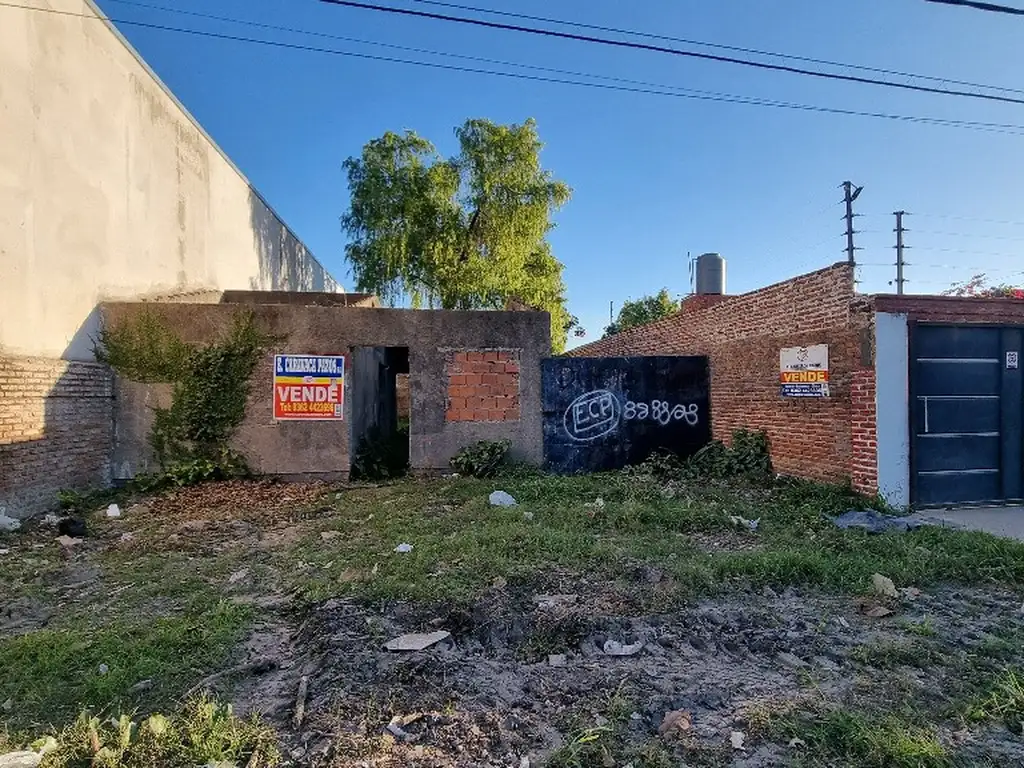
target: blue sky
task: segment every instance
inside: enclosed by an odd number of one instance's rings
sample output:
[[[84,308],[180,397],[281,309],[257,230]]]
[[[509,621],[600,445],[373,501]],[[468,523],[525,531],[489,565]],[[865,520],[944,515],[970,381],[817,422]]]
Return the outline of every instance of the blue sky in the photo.
[[[866,188],[857,202],[862,291],[890,292],[894,209],[908,210],[908,291],[935,292],[978,271],[1022,283],[1024,226],[1005,222],[1024,222],[1024,136],[569,87],[245,44],[121,25],[126,36],[326,266],[351,289],[338,219],[348,202],[341,162],[383,131],[412,128],[447,154],[455,150],[454,128],[472,116],[507,122],[536,118],[544,144],[543,163],[575,190],[550,239],[565,267],[571,308],[595,339],[607,321],[609,304],[667,287],[678,295],[688,291],[687,252],[720,251],[728,261],[728,292],[747,291],[844,258],[839,183],[848,178]],[[1024,19],[949,7],[916,0],[863,0],[854,4],[811,0],[516,0],[465,0],[470,4],[1024,89]],[[138,0],[162,5],[346,36],[699,89],[833,107],[1024,125],[1024,107],[835,82],[721,64],[324,5],[312,0]],[[111,16],[385,55],[430,58],[371,46],[230,25],[105,0],[99,2]]]

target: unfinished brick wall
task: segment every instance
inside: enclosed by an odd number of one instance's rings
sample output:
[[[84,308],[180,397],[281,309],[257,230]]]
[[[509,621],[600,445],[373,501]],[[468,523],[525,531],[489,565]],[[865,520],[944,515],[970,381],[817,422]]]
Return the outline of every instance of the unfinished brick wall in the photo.
[[[65,488],[80,490],[109,483],[112,434],[112,376],[105,366],[91,363],[32,358],[0,358],[0,506],[6,507],[8,516],[23,517],[56,506],[58,491]]]
[[[450,352],[447,360],[448,390],[446,421],[494,422],[518,421],[520,417],[519,384],[520,375],[519,350],[455,350]]]
[[[868,494],[875,494],[878,489],[876,401],[876,377],[874,368],[866,368],[854,372],[851,390],[851,481],[855,489]]]
[[[734,430],[741,428],[765,430],[771,439],[773,463],[779,472],[827,481],[844,480],[852,475],[851,401],[854,372],[870,364],[869,313],[856,311],[852,268],[843,263],[739,296],[716,297],[714,302],[684,302],[679,314],[581,347],[568,353],[574,356],[606,356],[676,354],[707,354],[711,370],[711,414],[714,438],[729,441]],[[779,392],[779,351],[783,347],[829,344],[831,397],[824,399],[783,398]]]

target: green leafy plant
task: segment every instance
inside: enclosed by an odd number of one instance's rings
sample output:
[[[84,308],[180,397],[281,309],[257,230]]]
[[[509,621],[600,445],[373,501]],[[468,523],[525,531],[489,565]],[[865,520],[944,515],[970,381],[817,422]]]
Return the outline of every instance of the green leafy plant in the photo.
[[[727,446],[720,441],[712,441],[691,457],[685,464],[685,469],[688,473],[707,478],[716,479],[742,478],[753,481],[770,481],[774,475],[771,461],[769,441],[766,432],[741,429],[734,432],[731,446]]]
[[[461,449],[450,461],[451,467],[460,474],[481,478],[493,477],[506,461],[511,444],[507,439],[500,441],[481,441]]]
[[[281,759],[274,731],[255,717],[244,719],[235,716],[230,705],[223,705],[204,697],[189,700],[177,715],[154,714],[139,722],[126,714],[104,719],[87,712],[56,734],[42,738],[32,744],[31,748],[43,754],[41,768],[76,768],[80,766],[94,768],[149,768],[156,766],[183,768],[199,765],[256,765],[267,767],[279,765]]]
[[[141,479],[146,491],[168,485],[188,485],[204,481],[243,476],[248,473],[243,457],[228,446],[231,436],[244,419],[252,374],[267,349],[276,340],[259,329],[251,312],[238,313],[224,339],[204,345],[184,343],[153,311],[144,311],[135,316],[102,330],[96,352],[97,359],[108,364],[120,375],[133,381],[170,383],[173,387],[170,407],[156,409],[149,441],[163,470],[163,476]]]
[[[407,474],[409,465],[409,435],[407,427],[403,427],[392,433],[387,433],[375,428],[360,442],[354,457],[351,474],[353,479],[374,481],[394,479]]]

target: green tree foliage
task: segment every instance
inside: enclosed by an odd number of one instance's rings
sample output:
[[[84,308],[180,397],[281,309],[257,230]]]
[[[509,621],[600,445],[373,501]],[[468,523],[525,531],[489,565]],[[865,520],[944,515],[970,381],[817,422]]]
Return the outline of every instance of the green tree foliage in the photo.
[[[645,296],[637,300],[626,300],[620,309],[616,320],[605,329],[605,336],[616,334],[636,326],[643,325],[673,314],[678,311],[679,307],[678,303],[672,299],[667,289],[663,288],[657,294]]]
[[[414,307],[453,309],[497,309],[530,307],[550,312],[552,320],[552,343],[556,352],[563,351],[567,334],[579,324],[567,311],[562,264],[555,258],[545,237],[553,227],[552,214],[568,201],[572,190],[541,167],[539,154],[542,147],[532,118],[521,125],[501,125],[475,118],[456,130],[460,151],[455,157],[442,158],[431,143],[409,130],[402,134],[389,132],[365,145],[360,156],[345,161],[351,197],[350,209],[341,219],[350,241],[345,250],[359,290],[373,292],[391,306],[406,301]]]

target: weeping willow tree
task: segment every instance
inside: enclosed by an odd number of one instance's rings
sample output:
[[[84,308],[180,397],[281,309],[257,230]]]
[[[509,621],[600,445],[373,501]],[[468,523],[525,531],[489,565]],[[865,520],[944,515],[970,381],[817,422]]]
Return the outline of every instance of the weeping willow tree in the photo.
[[[570,199],[571,189],[539,164],[541,145],[533,119],[519,125],[503,125],[472,119],[456,130],[460,153],[444,159],[430,142],[411,131],[400,134],[389,132],[365,145],[360,156],[345,161],[351,198],[350,209],[341,219],[349,240],[345,252],[354,274],[357,290],[375,293],[389,306],[407,302],[413,306],[448,309],[498,309],[525,306],[551,313],[553,350],[563,351],[569,330],[578,329],[578,322],[567,310],[562,265],[554,256],[546,237],[553,227],[552,215]]]

